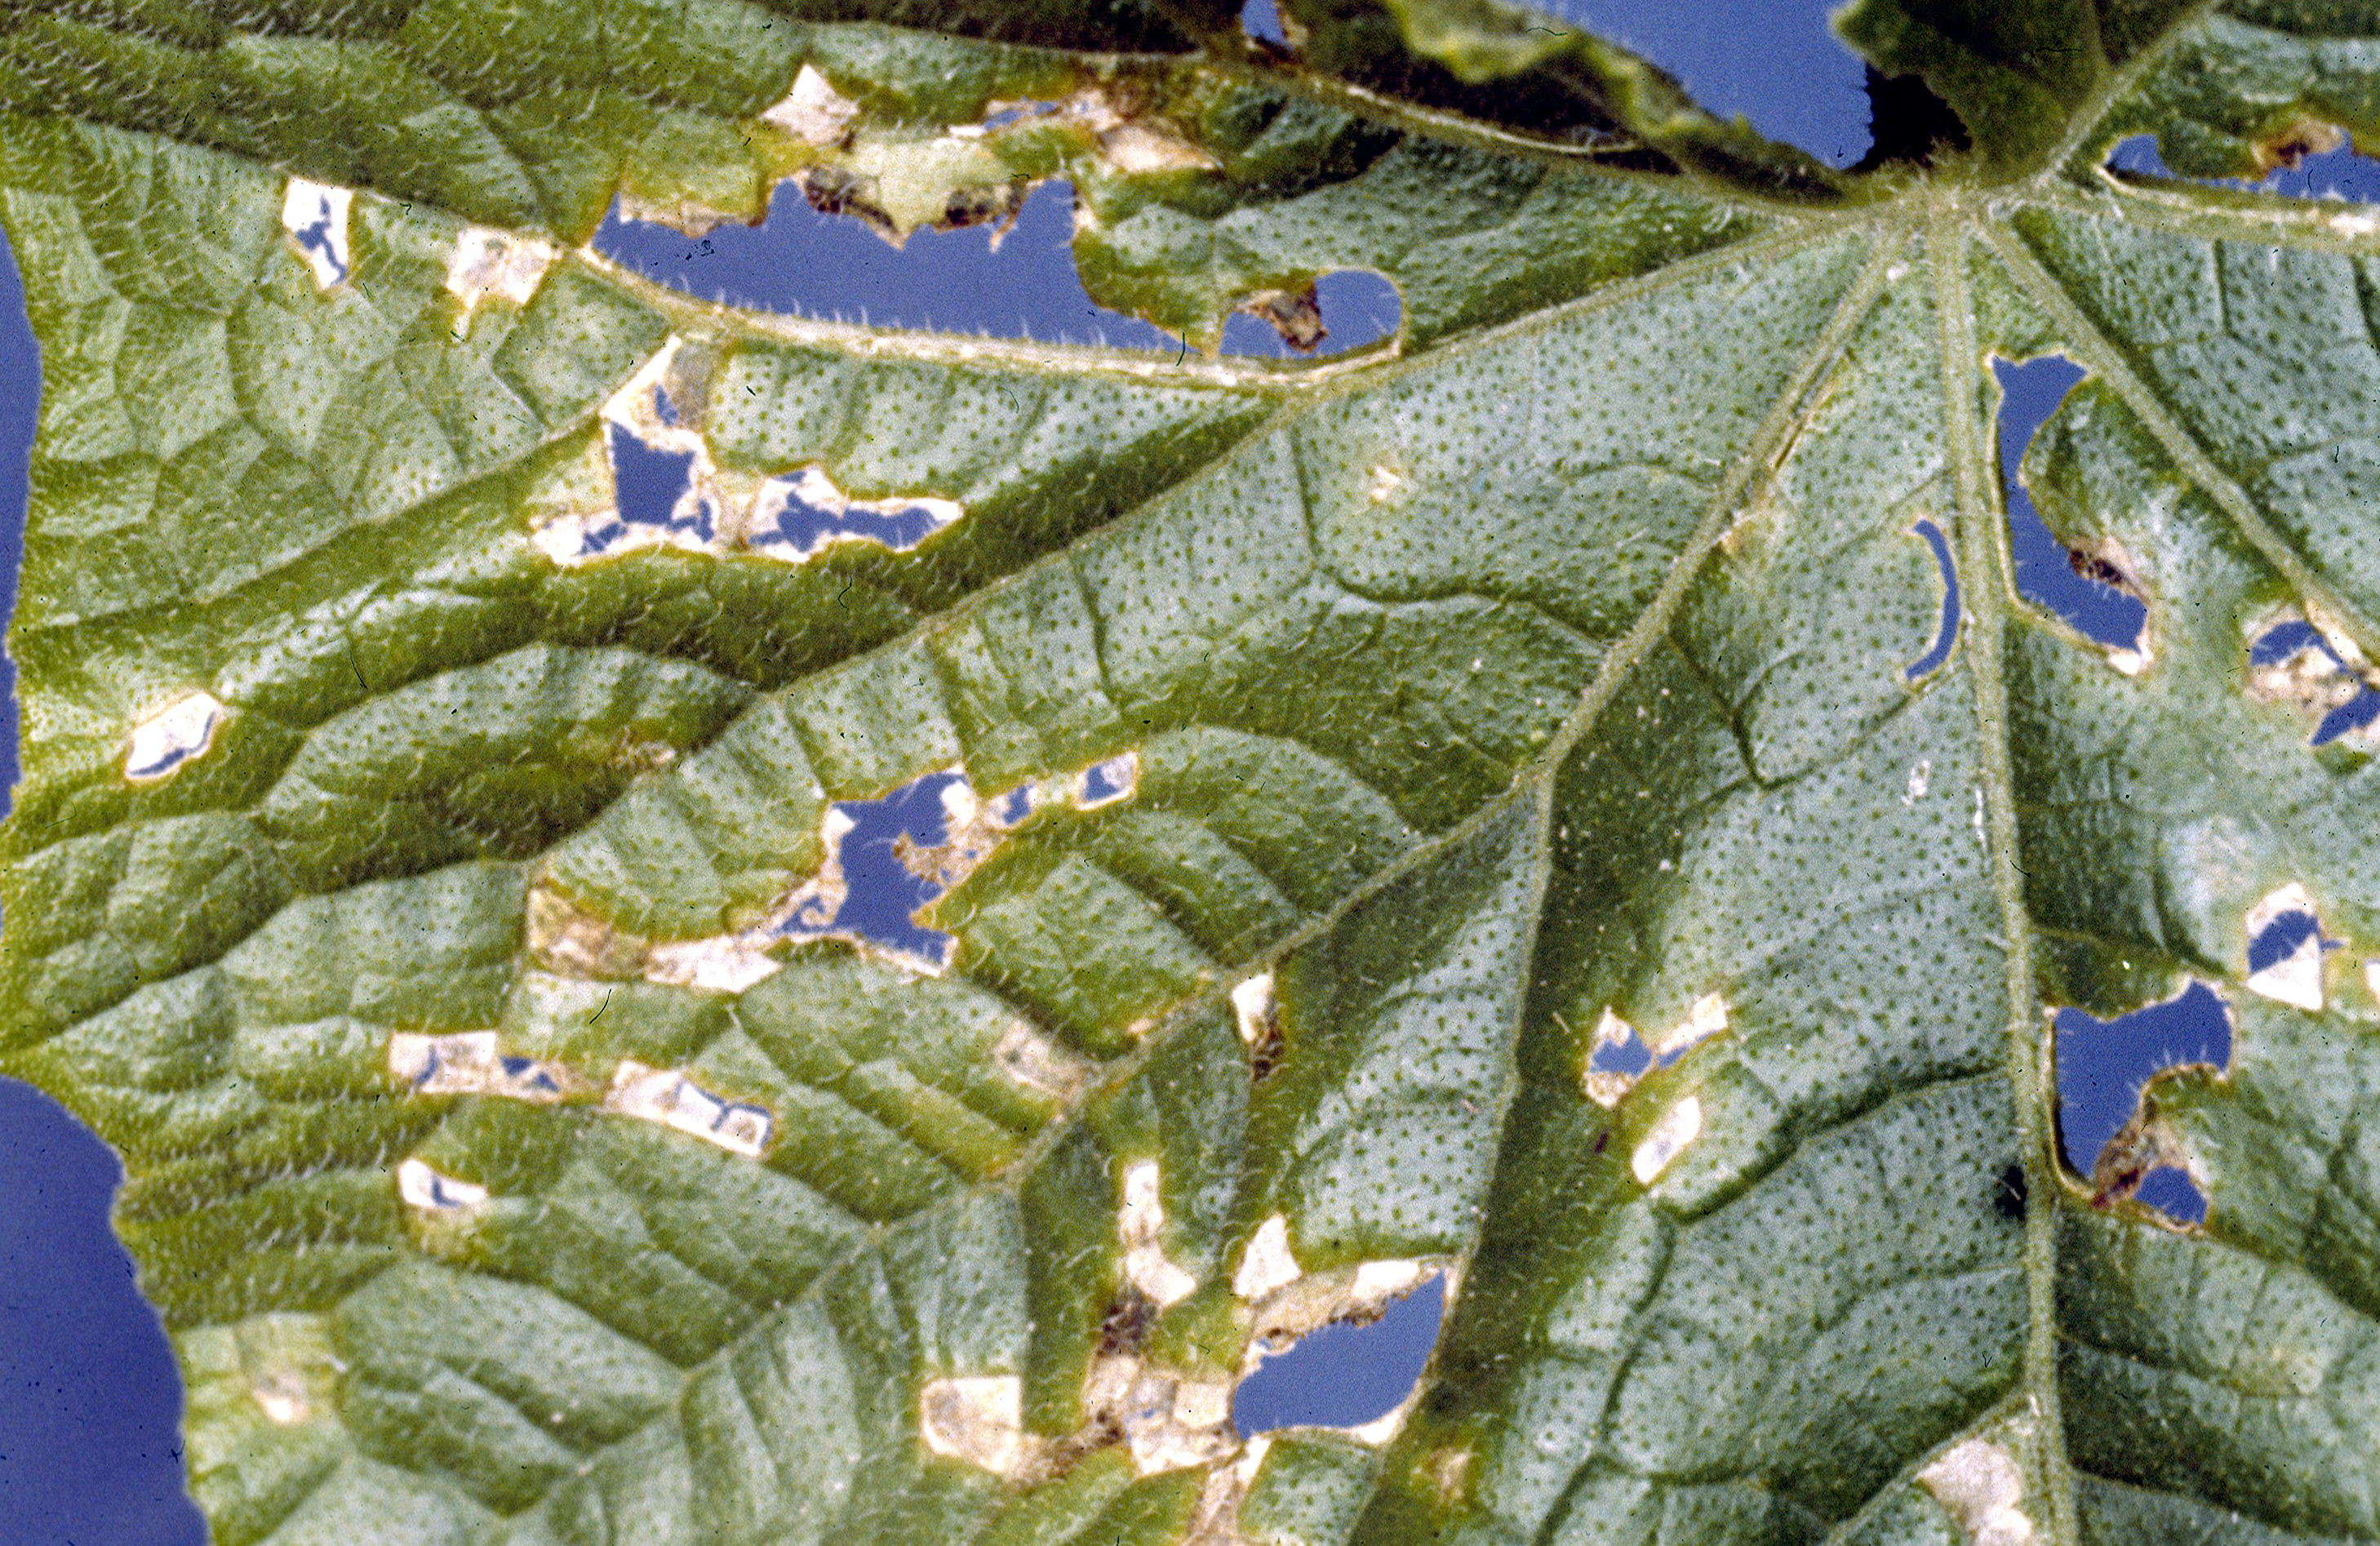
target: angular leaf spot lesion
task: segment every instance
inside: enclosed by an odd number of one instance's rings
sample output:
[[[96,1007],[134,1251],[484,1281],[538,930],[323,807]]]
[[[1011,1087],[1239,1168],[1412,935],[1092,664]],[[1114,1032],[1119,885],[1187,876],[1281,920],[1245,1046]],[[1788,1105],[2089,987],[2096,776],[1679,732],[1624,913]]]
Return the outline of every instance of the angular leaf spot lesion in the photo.
[[[1276,1213],[1261,1223],[1245,1248],[1232,1281],[1233,1294],[1244,1300],[1259,1301],[1295,1282],[1304,1273],[1291,1248],[1286,1217]]]
[[[1041,1441],[1025,1431],[1022,1419],[1022,1378],[1013,1375],[947,1376],[927,1382],[920,1394],[920,1430],[928,1449],[935,1455],[965,1462],[1009,1480],[1021,1481],[1030,1477]]]
[[[1234,985],[1230,993],[1238,1034],[1248,1049],[1251,1081],[1262,1082],[1278,1067],[1285,1052],[1285,1037],[1275,991],[1275,976],[1269,971],[1254,975]]]
[[[422,1095],[485,1095],[542,1104],[557,1103],[578,1091],[578,1081],[566,1067],[504,1052],[496,1030],[439,1033],[392,1032],[387,1046],[387,1065],[391,1075]]]
[[[759,114],[760,120],[790,134],[805,143],[823,150],[844,143],[861,110],[858,103],[842,95],[821,73],[807,62],[800,67],[786,96]]]
[[[2023,1510],[2023,1473],[2006,1448],[1984,1439],[1969,1439],[1952,1446],[1918,1472],[1916,1479],[1950,1515],[1973,1546],[2031,1546],[2036,1538],[2033,1520]]]
[[[419,1158],[407,1158],[398,1165],[396,1178],[401,1200],[409,1208],[434,1213],[468,1213],[483,1206],[491,1196],[485,1187],[443,1174]]]
[[[309,266],[318,290],[328,291],[346,282],[349,275],[349,214],[354,194],[349,189],[292,177],[286,186],[281,215],[283,225]]]
[[[1631,1172],[1641,1186],[1650,1187],[1701,1134],[1704,1117],[1698,1096],[1687,1095],[1661,1113],[1632,1152]]]
[[[226,704],[211,693],[195,689],[179,695],[143,714],[131,726],[124,767],[126,779],[137,784],[166,778],[188,761],[205,755],[227,712]]]
[[[683,1070],[652,1068],[631,1058],[619,1063],[602,1103],[604,1110],[679,1131],[733,1153],[757,1159],[765,1154],[773,1132],[773,1117],[766,1106],[730,1100],[704,1089]]]
[[[1163,1241],[1165,1216],[1161,1197],[1160,1166],[1156,1161],[1140,1161],[1127,1167],[1123,1181],[1123,1199],[1118,1219],[1118,1233],[1124,1250],[1124,1274],[1128,1284],[1161,1310],[1189,1296],[1199,1286],[1195,1276],[1166,1257]]]
[[[1233,1006],[1238,1034],[1247,1046],[1254,1049],[1278,1031],[1274,1022],[1277,1013],[1273,973],[1268,971],[1246,978],[1233,986],[1229,996]]]
[[[1113,1355],[1096,1359],[1085,1388],[1085,1407],[1091,1415],[1091,1432],[1120,1433],[1137,1472],[1144,1476],[1208,1466],[1234,1453],[1241,1442],[1230,1420],[1232,1382],[1191,1379],[1168,1370],[1148,1367],[1135,1355]]]
[[[524,307],[534,298],[547,273],[559,255],[558,249],[543,239],[471,224],[463,227],[455,237],[443,281],[443,289],[461,302],[466,320],[490,296]]]
[[[1087,1081],[1092,1071],[1090,1065],[1062,1048],[1036,1029],[1020,1022],[1009,1028],[990,1050],[992,1064],[1014,1082],[1039,1094],[1061,1100],[1069,1098]]]
[[[763,931],[746,931],[686,940],[653,941],[645,947],[641,974],[648,981],[737,995],[781,970],[783,963],[768,951],[772,937]]]
[[[295,1426],[310,1420],[315,1414],[315,1406],[303,1384],[295,1379],[278,1378],[259,1385],[250,1392],[251,1398],[269,1422],[278,1426]]]

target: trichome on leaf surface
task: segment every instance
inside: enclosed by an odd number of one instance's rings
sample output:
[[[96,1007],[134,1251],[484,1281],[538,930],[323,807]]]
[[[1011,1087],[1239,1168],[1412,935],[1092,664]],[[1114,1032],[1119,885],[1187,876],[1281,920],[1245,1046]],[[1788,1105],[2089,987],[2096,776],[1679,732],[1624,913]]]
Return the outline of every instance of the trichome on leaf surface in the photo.
[[[2380,1540],[2380,807],[2365,730],[2307,744],[2330,696],[2380,658],[2380,214],[2212,184],[2380,128],[2380,10],[2347,0],[1856,0],[1837,24],[1875,67],[1879,152],[1844,173],[1702,115],[1669,78],[1606,42],[1487,0],[1283,0],[1281,43],[1248,38],[1222,0],[25,0],[0,18],[0,198],[46,368],[18,616],[26,774],[6,823],[0,1065],[58,1096],[125,1157],[117,1221],[182,1362],[191,1486],[220,1546],[1057,1543],[2328,1542]],[[1067,181],[1087,293],[1180,337],[1163,355],[899,331],[723,309],[643,281],[587,245],[609,209],[699,230],[759,216],[783,182],[886,234],[1009,218],[1037,183]],[[1408,1404],[1366,1429],[1237,1434],[1230,1392],[1263,1351],[1435,1276],[1449,1295],[1440,1345]],[[2109,1016],[2200,981],[2228,1005],[2229,1061],[2162,1073],[2089,1177],[2060,1160],[2050,1036],[2061,1005]],[[2052,529],[2145,606],[2138,644],[2108,651],[2019,596],[1994,462],[1992,363],[2058,353],[2085,372],[2025,454],[2023,484]],[[898,856],[936,894],[898,949],[845,922],[854,812],[930,776],[943,820]],[[1212,353],[1235,310],[1315,343],[1317,280],[1354,270],[1395,286],[1395,335],[1322,361]],[[2319,637],[2323,681],[2251,658],[2277,626]],[[658,514],[627,509],[622,465],[641,456],[685,481]],[[2135,1195],[2160,1166],[2205,1196],[2188,1225]],[[2111,147],[2147,134],[2173,177],[2110,171]],[[2249,967],[2251,935],[2302,913],[2282,964]]]

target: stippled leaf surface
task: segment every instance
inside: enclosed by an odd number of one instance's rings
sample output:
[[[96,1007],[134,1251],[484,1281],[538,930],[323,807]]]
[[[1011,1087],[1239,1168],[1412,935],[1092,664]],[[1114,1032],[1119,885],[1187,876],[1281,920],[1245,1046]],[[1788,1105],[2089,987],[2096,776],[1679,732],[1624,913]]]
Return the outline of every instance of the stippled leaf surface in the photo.
[[[2380,1540],[2380,862],[2370,737],[2306,745],[2320,695],[2248,651],[2277,621],[2310,622],[2350,673],[2380,657],[2380,220],[2359,209],[2103,172],[2116,140],[2149,132],[2179,172],[2232,177],[2380,118],[2380,13],[2356,4],[1859,3],[1841,24],[1887,75],[1921,78],[1964,127],[1925,161],[1840,175],[1697,113],[1671,81],[1613,46],[1483,0],[1286,0],[1287,48],[1245,40],[1228,4],[678,0],[43,0],[0,17],[0,201],[44,356],[19,612],[25,776],[8,822],[0,1066],[57,1094],[125,1156],[117,1221],[183,1363],[191,1484],[220,1546],[1293,1543],[2320,1542]],[[735,312],[647,285],[583,246],[612,201],[688,225],[756,216],[781,179],[890,235],[1009,213],[1036,180],[1070,179],[1086,287],[1184,336],[1179,357],[936,336]],[[1238,1436],[1229,1392],[1266,1346],[1434,1273],[1451,1285],[1439,1349],[1412,1400],[1374,1429]],[[2198,978],[2228,1001],[2231,1062],[2164,1076],[2094,1177],[2059,1163],[2048,1011],[2127,1009]],[[2018,595],[1994,469],[1992,358],[2056,351],[2088,371],[2027,454],[2031,492],[2060,535],[2147,603],[2137,646],[2104,649]],[[839,809],[958,769],[926,955],[808,925],[845,887]],[[1265,364],[1198,354],[1244,305],[1297,329],[1317,274],[1385,274],[1403,308],[1394,337],[1321,363]],[[691,456],[710,519],[602,547],[623,424]],[[760,541],[769,490],[941,511],[915,546]],[[2310,966],[2252,973],[2247,933],[2283,897],[2321,919]],[[346,273],[322,272],[283,218],[291,191],[341,190]],[[2131,1195],[2152,1161],[2190,1173],[2210,1212],[2185,1227]],[[1943,590],[1921,522],[1947,535],[1965,604],[1946,658],[1925,670]],[[1666,1057],[1633,1081],[1597,1062],[1624,1026]]]

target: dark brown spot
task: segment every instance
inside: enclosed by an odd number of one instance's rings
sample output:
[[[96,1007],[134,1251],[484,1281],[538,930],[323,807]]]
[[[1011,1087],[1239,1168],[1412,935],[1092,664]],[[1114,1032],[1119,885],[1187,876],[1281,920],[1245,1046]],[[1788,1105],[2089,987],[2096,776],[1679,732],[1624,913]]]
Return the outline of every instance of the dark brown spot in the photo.
[[[2070,567],[2078,576],[2112,588],[2130,590],[2130,580],[2119,568],[2104,557],[2079,550],[2069,550],[2068,556]]]
[[[1025,189],[1018,184],[1002,184],[991,186],[954,189],[948,196],[940,225],[946,228],[962,228],[996,222],[1004,227],[1014,223],[1025,201]]]
[[[1111,1307],[1101,1325],[1099,1347],[1099,1355],[1135,1355],[1144,1345],[1158,1317],[1158,1306],[1135,1287],[1127,1285]]]
[[[1258,1038],[1251,1047],[1249,1053],[1252,1082],[1261,1082],[1278,1067],[1285,1053],[1284,1040],[1277,1012],[1266,1016]]]
[[[1328,335],[1320,314],[1315,286],[1309,283],[1302,291],[1263,290],[1245,298],[1236,309],[1269,323],[1293,350],[1310,354]]]
[[[2267,172],[2276,168],[2296,169],[2306,157],[2338,150],[2347,143],[2347,136],[2335,125],[2312,119],[2300,119],[2256,144],[2254,152],[2259,168]]]
[[[2011,1160],[2003,1168],[1994,1191],[1993,1205],[2001,1217],[2013,1220],[2022,1219],[2026,1211],[2028,1200],[2028,1184],[2022,1163]]]

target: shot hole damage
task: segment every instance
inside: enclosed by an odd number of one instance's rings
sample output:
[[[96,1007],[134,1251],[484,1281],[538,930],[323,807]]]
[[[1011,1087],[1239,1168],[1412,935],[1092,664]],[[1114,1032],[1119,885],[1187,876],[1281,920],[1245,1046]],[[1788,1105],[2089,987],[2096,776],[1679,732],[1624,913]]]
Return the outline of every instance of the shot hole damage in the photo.
[[[683,418],[678,395],[697,390],[681,356],[686,341],[674,335],[604,403],[600,415],[603,477],[610,489],[609,502],[547,511],[533,522],[532,542],[557,565],[571,566],[606,556],[662,546],[712,553],[722,546],[724,514],[708,444]]]
[[[2259,177],[2180,178],[2165,161],[2156,137],[2146,133],[2130,136],[2113,147],[2104,164],[2119,181],[2142,178],[2182,180],[2210,186],[2263,192],[2285,199],[2338,203],[2328,219],[2338,235],[2353,237],[2380,233],[2380,213],[2352,206],[2380,203],[2380,162],[2359,152],[2337,125],[2303,116],[2248,148],[2260,171]]]
[[[2203,1223],[2208,1207],[2176,1145],[2150,1111],[2151,1081],[2177,1070],[2195,1067],[2222,1071],[2230,1064],[2232,1029],[2228,1007],[2206,984],[2194,981],[2171,998],[2104,1021],[2076,1007],[2060,1008],[2054,1016],[2053,1057],[2058,1098],[2057,1126],[2061,1157],[2070,1172],[2089,1179],[2098,1203],[2132,1197],[2182,1223]]]
[[[2247,689],[2252,700],[2290,705],[2313,722],[2308,743],[2316,749],[2345,738],[2364,750],[2380,738],[2374,726],[2380,718],[2380,690],[2373,686],[2373,671],[2342,634],[2336,639],[2302,616],[2286,615],[2257,633],[2248,643]]]
[[[1085,288],[1072,250],[1078,218],[1071,184],[1062,180],[979,190],[990,202],[955,201],[937,220],[890,242],[880,224],[849,216],[862,209],[856,190],[838,195],[820,171],[804,187],[791,180],[776,187],[759,224],[718,225],[695,237],[614,203],[593,239],[596,252],[659,284],[713,302],[816,320],[989,338],[1140,349],[1176,359],[1187,346],[1182,336],[1096,303]],[[1223,324],[1221,353],[1257,359],[1340,353],[1395,336],[1402,324],[1402,299],[1390,280],[1368,270],[1341,270],[1318,274],[1308,287],[1263,289],[1244,297]],[[1136,154],[1130,124],[1107,131],[1121,154]]]
[[[308,265],[319,291],[328,291],[346,282],[350,273],[348,221],[353,194],[351,189],[293,177],[286,186],[282,212],[282,224]]]
[[[1408,1292],[1385,1303],[1369,1320],[1347,1319],[1331,1321],[1305,1333],[1283,1350],[1267,1353],[1234,1390],[1231,1409],[1232,1425],[1245,1437],[1289,1427],[1325,1427],[1349,1430],[1373,1443],[1386,1439],[1368,1431],[1373,1425],[1398,1416],[1412,1395],[1437,1340],[1446,1304],[1446,1278],[1433,1273]]]
[[[830,802],[820,819],[821,858],[817,871],[785,893],[759,919],[731,931],[692,938],[650,939],[619,930],[547,883],[529,888],[526,949],[540,967],[569,980],[610,981],[630,978],[716,992],[741,993],[783,968],[787,944],[833,939],[911,975],[940,976],[948,967],[955,938],[919,920],[919,913],[969,875],[1020,826],[1043,811],[1080,806],[1084,773],[1027,781],[989,801],[979,799],[962,769],[926,773],[878,797]],[[1080,1071],[1022,1027],[1003,1042],[1002,1065],[1020,1084],[1062,1094],[1077,1085]],[[1136,764],[1136,753],[1108,760],[1104,804],[1130,797],[1137,786],[1123,774]]]
[[[135,784],[165,778],[190,760],[203,755],[212,746],[213,736],[227,712],[225,703],[209,692],[195,690],[177,695],[141,716],[131,726],[125,761],[125,777]]]
[[[441,1034],[393,1032],[386,1046],[388,1073],[419,1096],[489,1096],[546,1106],[592,1098],[598,1086],[569,1067],[504,1051],[494,1029]],[[622,1059],[613,1069],[600,1097],[601,1109],[614,1114],[663,1126],[743,1157],[758,1158],[766,1152],[775,1126],[768,1108],[714,1093],[686,1070],[650,1067],[634,1059]],[[398,1170],[399,1194],[412,1206],[441,1209],[475,1206],[485,1199],[485,1190],[440,1175],[422,1162],[409,1161]]]
[[[2054,615],[2107,651],[2108,662],[2129,676],[2146,666],[2146,607],[2120,566],[2112,555],[2069,548],[2048,530],[2022,479],[2022,462],[2034,438],[2085,373],[2062,355],[2048,355],[2021,363],[1995,358],[1991,363],[2001,390],[1997,432],[2002,489],[2019,592],[2026,600]]]
[[[781,929],[789,937],[837,936],[863,940],[938,973],[947,962],[953,937],[918,923],[915,915],[947,890],[998,838],[995,830],[970,843],[983,813],[963,772],[952,771],[925,775],[877,799],[836,802],[829,817],[828,836],[832,867],[840,881],[840,896],[821,893],[814,907],[795,912]]]

